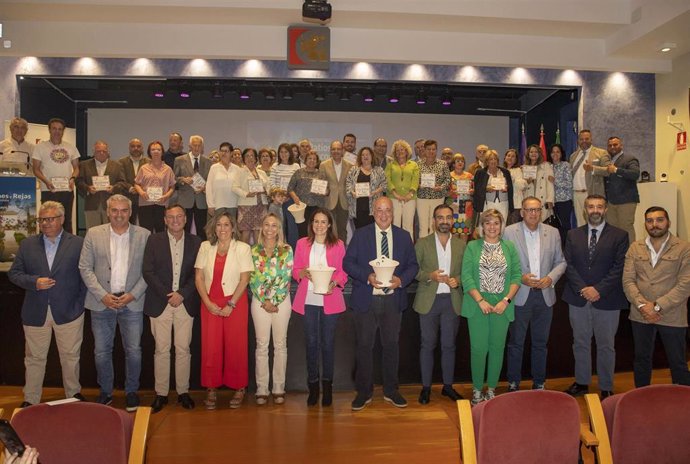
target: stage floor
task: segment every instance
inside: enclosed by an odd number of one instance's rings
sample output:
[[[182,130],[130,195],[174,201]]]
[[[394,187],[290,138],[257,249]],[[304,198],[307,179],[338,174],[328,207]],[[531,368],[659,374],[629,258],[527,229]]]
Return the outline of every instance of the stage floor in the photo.
[[[440,395],[440,385],[434,385],[430,404],[423,406],[417,402],[420,386],[402,386],[401,391],[408,401],[408,407],[400,410],[383,401],[381,388],[375,390],[373,402],[362,411],[352,413],[350,406],[354,392],[335,392],[333,407],[306,407],[306,392],[288,392],[285,404],[256,406],[253,394],[247,395],[241,408],[234,410],[227,408],[232,391],[222,390],[219,396],[219,409],[210,412],[203,408],[204,391],[191,392],[198,406],[190,412],[176,405],[176,395],[171,392],[169,405],[151,418],[146,463],[163,464],[236,462],[270,464],[293,463],[305,464],[314,463],[345,464],[375,462],[379,464],[399,464],[402,458],[406,463],[460,463],[458,420],[456,404]],[[0,388],[0,407],[5,409],[4,417],[9,418],[12,410],[23,401],[21,388],[4,386]],[[618,373],[615,379],[616,393],[633,389],[632,373]],[[572,377],[547,380],[547,389],[564,390],[573,382]],[[654,372],[653,383],[670,383],[670,372],[665,369]],[[49,388],[44,391],[43,402],[62,398],[62,389]],[[456,384],[456,389],[468,399],[471,395],[471,384]],[[124,408],[124,399],[122,392],[117,392],[112,406]],[[145,390],[142,394],[142,404],[149,405],[153,399],[153,392]],[[582,409],[582,422],[588,421],[583,397],[578,399]],[[90,389],[83,392],[89,400],[94,399],[98,392]],[[593,462],[592,454],[584,450],[585,463]],[[503,382],[496,391],[503,394],[507,388]],[[590,391],[597,391],[595,382]]]

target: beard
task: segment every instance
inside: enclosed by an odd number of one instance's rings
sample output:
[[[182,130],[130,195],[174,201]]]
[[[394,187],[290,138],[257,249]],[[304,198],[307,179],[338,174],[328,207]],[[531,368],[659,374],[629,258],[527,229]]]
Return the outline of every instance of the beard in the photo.
[[[668,232],[668,228],[663,229],[657,228],[656,227],[649,230],[648,229],[648,234],[652,237],[656,238],[663,237]]]
[[[451,229],[451,225],[449,224],[439,224],[437,228],[438,232],[445,234],[450,232]]]
[[[604,215],[600,213],[592,213],[588,215],[588,222],[592,225],[597,226],[601,224],[604,219]]]

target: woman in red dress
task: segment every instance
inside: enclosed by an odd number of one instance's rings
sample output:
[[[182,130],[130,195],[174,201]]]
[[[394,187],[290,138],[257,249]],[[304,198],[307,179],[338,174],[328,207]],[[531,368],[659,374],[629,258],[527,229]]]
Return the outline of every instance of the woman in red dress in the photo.
[[[208,409],[215,409],[217,398],[216,389],[224,384],[235,391],[230,403],[230,408],[238,408],[242,403],[248,383],[248,305],[246,289],[250,275],[254,268],[249,245],[239,241],[235,220],[227,210],[215,215],[206,226],[208,240],[202,243],[195,264],[196,271],[195,282],[202,301],[201,310],[201,384],[208,389],[205,404]]]

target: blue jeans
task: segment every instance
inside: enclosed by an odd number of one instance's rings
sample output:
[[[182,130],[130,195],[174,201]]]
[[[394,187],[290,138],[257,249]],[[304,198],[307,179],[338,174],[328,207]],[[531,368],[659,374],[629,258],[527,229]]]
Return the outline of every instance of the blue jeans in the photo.
[[[112,356],[116,327],[119,323],[122,342],[125,350],[126,372],[125,393],[134,393],[138,390],[141,370],[141,348],[140,343],[143,330],[143,311],[135,312],[126,307],[119,310],[106,309],[102,311],[91,311],[91,323],[94,340],[95,361],[97,372],[97,379],[101,392],[110,396],[113,391],[114,377]]]
[[[544,385],[546,377],[547,346],[552,319],[553,311],[545,302],[541,291],[531,290],[526,301],[523,306],[515,306],[515,318],[509,328],[509,340],[507,346],[507,378],[509,382],[513,382],[519,385],[521,377],[524,343],[529,326],[531,334],[531,367],[533,386]]]
[[[333,381],[334,365],[334,355],[335,331],[339,315],[337,314],[325,314],[323,308],[319,306],[305,305],[304,326],[306,341],[306,349],[308,380],[311,383],[318,382],[320,378],[327,381]],[[319,354],[321,354],[322,368],[322,376],[319,375]]]

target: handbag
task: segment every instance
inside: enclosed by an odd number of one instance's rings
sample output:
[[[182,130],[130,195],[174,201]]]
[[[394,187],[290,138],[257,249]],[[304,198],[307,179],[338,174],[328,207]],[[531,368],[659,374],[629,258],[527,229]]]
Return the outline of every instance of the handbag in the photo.
[[[561,222],[557,216],[555,215],[553,211],[552,211],[550,216],[546,218],[543,222],[543,223],[551,226],[555,228],[559,229],[562,227]]]

